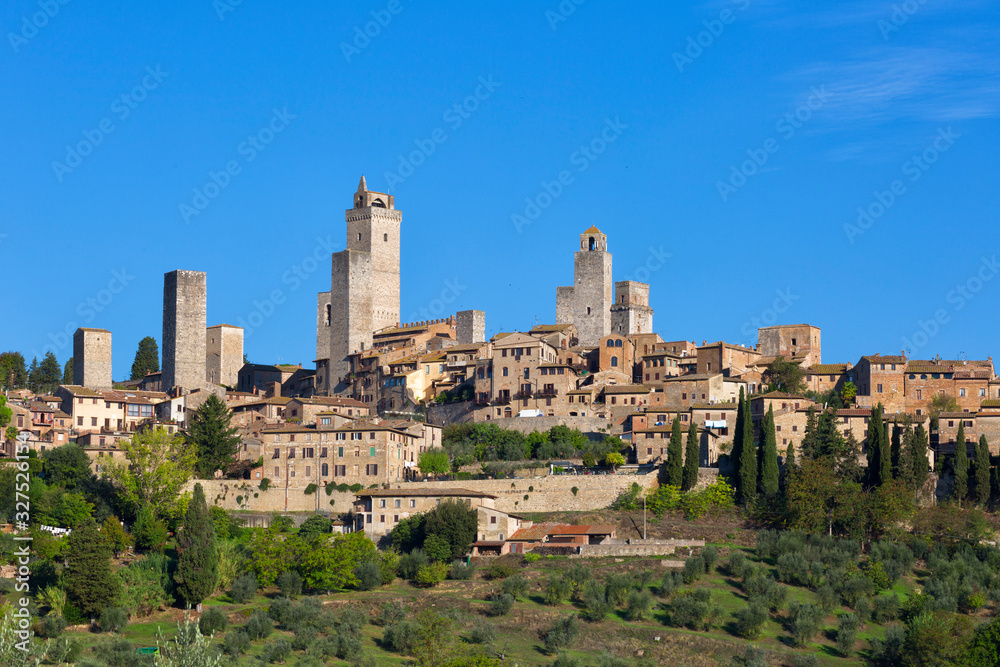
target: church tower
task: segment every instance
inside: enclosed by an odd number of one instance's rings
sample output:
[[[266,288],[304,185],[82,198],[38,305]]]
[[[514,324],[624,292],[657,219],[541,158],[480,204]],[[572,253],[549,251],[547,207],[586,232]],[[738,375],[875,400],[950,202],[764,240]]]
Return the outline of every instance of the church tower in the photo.
[[[557,323],[573,323],[576,327],[580,343],[584,346],[596,346],[601,338],[611,332],[611,307],[613,302],[612,281],[612,255],[607,250],[607,237],[597,228],[593,226],[580,235],[580,248],[575,254],[574,271],[574,285],[570,287],[557,287],[557,298],[556,317]]]

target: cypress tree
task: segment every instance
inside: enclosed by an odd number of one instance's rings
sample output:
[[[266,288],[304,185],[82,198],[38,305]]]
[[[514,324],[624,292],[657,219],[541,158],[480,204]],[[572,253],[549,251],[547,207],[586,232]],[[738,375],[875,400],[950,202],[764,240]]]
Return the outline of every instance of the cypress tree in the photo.
[[[807,413],[807,421],[803,438],[800,444],[800,452],[804,459],[816,458],[818,446],[818,436],[817,431],[818,425],[816,411],[814,406],[809,406]]]
[[[924,428],[923,424],[918,424],[915,429],[912,440],[912,468],[913,486],[916,491],[921,490],[929,478],[928,435]]]
[[[95,521],[89,516],[74,527],[68,538],[67,551],[67,564],[63,577],[68,602],[72,604],[84,615],[92,618],[100,614],[103,608],[114,603],[118,595],[117,580],[112,576],[111,563],[112,547],[101,534]]]
[[[879,413],[879,424],[881,429],[879,471],[879,486],[892,482],[892,471],[893,467],[892,458],[892,447],[889,443],[887,426],[882,420],[884,411],[880,403],[878,407]]]
[[[683,479],[683,457],[682,430],[679,415],[674,418],[668,449],[665,471],[666,483],[672,486],[681,486]]]
[[[980,505],[985,506],[989,503],[991,494],[990,481],[990,456],[988,443],[985,435],[981,435],[978,446],[976,450],[976,456],[974,468],[974,499]]]
[[[770,406],[762,424],[761,434],[762,446],[760,482],[759,490],[766,498],[772,498],[777,495],[779,488],[779,471],[777,457],[777,448],[773,406]]]
[[[795,455],[793,446],[790,442],[786,449],[783,474],[781,478],[781,490],[783,494],[787,494],[788,487],[791,476],[794,474],[796,467]]]
[[[201,484],[196,484],[192,498],[189,504],[177,542],[178,558],[177,570],[174,576],[178,593],[189,605],[198,605],[214,591],[217,581],[218,556],[213,522],[209,514]]]
[[[738,463],[738,476],[739,485],[737,489],[737,498],[739,503],[748,506],[752,504],[756,497],[757,475],[757,454],[753,436],[753,424],[751,416],[749,399],[744,399],[743,409],[744,417],[742,424],[742,432],[735,436],[740,439],[740,455]]]
[[[900,450],[898,461],[894,464],[893,473],[894,478],[902,481],[906,488],[914,491],[914,460],[913,441],[914,437],[911,418],[908,414],[905,419],[901,434]]]
[[[956,442],[953,466],[954,470],[954,482],[952,498],[960,502],[966,499],[968,495],[968,470],[969,464],[964,427],[964,420],[962,420],[959,427]]]
[[[682,491],[688,491],[692,489],[697,485],[699,468],[700,454],[700,446],[697,427],[692,419],[688,433],[683,472],[682,485]]]
[[[898,477],[900,469],[900,462],[902,454],[902,429],[896,421],[892,426],[891,445],[891,467],[893,478]]]
[[[737,407],[737,413],[733,435],[732,449],[730,455],[730,460],[732,475],[732,485],[735,489],[738,485],[738,464],[740,457],[740,435],[742,432],[742,426],[744,418],[743,408],[744,404],[744,392],[741,386]]]

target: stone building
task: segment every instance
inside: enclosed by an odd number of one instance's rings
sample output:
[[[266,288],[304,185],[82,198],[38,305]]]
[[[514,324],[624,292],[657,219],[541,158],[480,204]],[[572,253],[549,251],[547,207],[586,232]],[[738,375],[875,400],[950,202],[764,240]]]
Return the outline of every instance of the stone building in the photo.
[[[612,285],[612,255],[607,250],[607,237],[593,226],[580,235],[580,249],[575,253],[574,268],[574,285],[557,288],[556,303],[556,323],[573,323],[576,327],[581,345],[591,347],[596,346],[601,338],[611,332],[611,307],[613,302]]]
[[[112,333],[106,329],[78,328],[73,337],[73,384],[94,389],[109,389],[113,388],[112,371]]]
[[[353,199],[353,206],[345,212],[347,239],[346,249],[332,255],[331,286],[327,304],[325,293],[318,295],[317,345],[329,340],[329,348],[325,355],[318,354],[317,364],[318,376],[322,381],[319,391],[325,393],[341,393],[348,389],[346,378],[350,371],[348,356],[372,346],[373,332],[400,323],[400,256],[401,212],[394,208],[394,196],[369,190],[363,175]]]
[[[611,331],[622,335],[648,334],[653,333],[653,310],[649,305],[649,284],[632,281],[621,281],[615,283],[615,298],[611,309]]]
[[[799,361],[803,368],[816,364],[821,364],[821,328],[806,324],[795,325],[779,325],[758,329],[758,344],[757,349],[763,357],[782,357],[786,359]]]
[[[209,327],[206,331],[206,381],[213,384],[231,387],[237,386],[239,372],[243,365],[243,339],[244,333],[243,328],[225,324]]]
[[[726,376],[739,376],[754,366],[761,357],[760,353],[753,349],[720,341],[712,344],[704,344],[697,348],[697,373],[702,374],[722,373]]]
[[[904,411],[906,406],[904,381],[907,362],[905,355],[876,355],[863,356],[855,366],[852,373],[857,390],[856,402],[859,408],[873,408],[881,403],[885,413],[894,413]]]
[[[206,276],[204,272],[176,270],[165,274],[164,283],[162,349],[162,373],[161,388],[166,392],[178,386],[187,391],[206,386],[206,307],[207,291]]]
[[[456,313],[456,330],[458,343],[464,345],[477,344],[485,342],[486,327],[485,320],[485,312],[476,310],[465,310]]]

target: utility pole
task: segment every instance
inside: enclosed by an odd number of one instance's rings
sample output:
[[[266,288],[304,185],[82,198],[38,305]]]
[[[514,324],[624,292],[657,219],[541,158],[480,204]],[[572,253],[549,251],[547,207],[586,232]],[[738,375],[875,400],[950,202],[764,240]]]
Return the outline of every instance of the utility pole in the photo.
[[[647,523],[646,518],[646,495],[644,494],[643,496],[644,514],[643,540],[646,541],[646,527]]]

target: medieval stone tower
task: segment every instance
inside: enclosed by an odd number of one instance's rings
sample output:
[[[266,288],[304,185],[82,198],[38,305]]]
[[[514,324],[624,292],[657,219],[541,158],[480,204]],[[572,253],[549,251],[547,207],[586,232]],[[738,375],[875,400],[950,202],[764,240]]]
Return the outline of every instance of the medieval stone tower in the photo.
[[[318,381],[323,392],[334,393],[343,389],[343,379],[350,369],[346,357],[351,353],[371,347],[373,331],[397,324],[400,320],[400,250],[401,212],[394,209],[394,196],[368,190],[363,175],[353,199],[353,207],[345,212],[347,227],[347,250],[332,254],[332,273],[330,294],[321,293],[318,298],[317,347],[328,341],[328,354],[318,355]],[[329,360],[326,364],[321,363],[324,355]]]
[[[593,226],[580,235],[580,249],[575,253],[574,280],[573,287],[557,287],[556,321],[560,324],[573,323],[577,330],[580,344],[586,346],[596,346],[601,338],[611,332],[612,278],[612,256],[607,250],[607,237]]]
[[[78,328],[74,334],[73,341],[73,384],[93,389],[112,389],[113,385],[112,376],[112,333],[106,329]]]
[[[238,373],[243,364],[243,344],[244,330],[240,327],[224,324],[206,328],[206,381],[213,384],[237,387]]]
[[[653,333],[653,310],[649,305],[649,284],[632,281],[620,281],[615,283],[615,300],[611,308],[612,332],[627,335]]]
[[[206,386],[206,305],[207,293],[206,276],[205,272],[177,270],[165,274],[164,281],[162,349],[162,389],[166,392],[177,385],[187,391]]]

